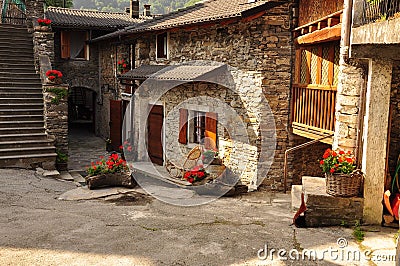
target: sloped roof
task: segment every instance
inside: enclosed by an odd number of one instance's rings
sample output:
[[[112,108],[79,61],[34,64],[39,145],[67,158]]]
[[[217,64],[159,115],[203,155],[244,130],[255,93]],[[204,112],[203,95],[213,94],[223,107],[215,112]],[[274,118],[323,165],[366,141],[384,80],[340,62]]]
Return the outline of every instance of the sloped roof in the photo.
[[[56,27],[69,28],[85,28],[110,30],[114,30],[119,28],[123,28],[135,24],[141,23],[148,19],[151,19],[151,17],[141,17],[138,19],[131,18],[128,13],[102,12],[103,11],[84,10],[63,8],[55,7],[49,7],[45,13],[45,17],[52,20],[52,26]]]
[[[131,70],[124,74],[119,77],[121,79],[125,79],[129,80],[134,79],[144,79],[167,80],[194,81],[200,80],[208,74],[213,73],[213,71],[217,71],[226,65],[176,65],[143,65],[138,68]]]
[[[253,2],[248,0],[209,0],[194,5],[162,16],[150,21],[137,25],[131,26],[119,31],[96,38],[94,41],[116,37],[120,35],[126,35],[132,33],[138,32],[162,30],[179,27],[186,25],[199,24],[213,21],[217,21],[227,19],[245,17],[280,5],[289,1],[285,0],[257,0]]]

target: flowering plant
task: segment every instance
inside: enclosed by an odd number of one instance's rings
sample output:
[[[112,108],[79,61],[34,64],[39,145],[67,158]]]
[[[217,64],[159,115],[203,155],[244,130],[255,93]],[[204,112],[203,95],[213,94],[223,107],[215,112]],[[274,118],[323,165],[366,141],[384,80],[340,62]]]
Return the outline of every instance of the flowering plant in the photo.
[[[49,19],[39,19],[37,20],[39,25],[42,26],[48,26],[46,27],[50,26],[52,21]]]
[[[203,163],[206,163],[207,164],[213,161],[214,158],[217,158],[218,154],[218,150],[214,149],[215,150],[205,150],[202,155],[202,159]]]
[[[50,81],[53,81],[58,78],[59,79],[63,77],[61,76],[63,76],[61,72],[57,70],[48,70],[46,73],[46,75]]]
[[[184,177],[188,182],[192,183],[203,180],[205,178],[209,175],[208,174],[203,167],[203,165],[197,165],[199,166],[195,166],[192,170],[185,172]]]
[[[355,169],[356,168],[355,163],[355,158],[351,151],[346,152],[342,150],[336,151],[329,149],[327,149],[323,155],[323,160],[320,161],[320,166],[322,169],[324,173],[339,173],[348,174],[352,173]]]
[[[123,144],[123,146],[122,144],[119,148],[121,152],[125,151],[126,152],[132,152],[132,147],[129,141],[127,140],[125,140]]]
[[[114,153],[115,154],[110,155],[107,160],[102,156],[101,156],[99,161],[93,162],[92,162],[90,167],[87,168],[88,177],[89,176],[93,176],[101,174],[114,173],[120,173],[127,172],[128,168],[126,164],[126,161],[121,158],[118,154]]]
[[[128,60],[123,59],[117,62],[117,67],[119,72],[122,72],[128,69],[129,68],[129,64]]]

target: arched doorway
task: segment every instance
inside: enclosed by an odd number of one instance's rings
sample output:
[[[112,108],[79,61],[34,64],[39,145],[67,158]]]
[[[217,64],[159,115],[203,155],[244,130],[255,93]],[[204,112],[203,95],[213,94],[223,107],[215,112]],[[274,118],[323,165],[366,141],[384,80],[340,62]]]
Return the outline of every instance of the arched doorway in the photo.
[[[95,122],[96,92],[87,88],[81,87],[73,87],[70,91],[68,99],[69,113],[69,128],[73,130],[76,129],[83,130],[87,131],[91,133],[95,133]]]

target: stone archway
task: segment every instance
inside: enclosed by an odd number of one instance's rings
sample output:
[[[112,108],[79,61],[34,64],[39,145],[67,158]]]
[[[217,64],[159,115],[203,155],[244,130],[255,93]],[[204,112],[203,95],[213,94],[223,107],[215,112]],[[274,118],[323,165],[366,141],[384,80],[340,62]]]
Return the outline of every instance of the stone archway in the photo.
[[[89,88],[83,87],[71,87],[68,99],[69,119],[69,127],[73,129],[73,128],[78,127],[81,129],[85,129],[92,133],[96,132],[95,131],[96,111],[96,100],[97,92]]]

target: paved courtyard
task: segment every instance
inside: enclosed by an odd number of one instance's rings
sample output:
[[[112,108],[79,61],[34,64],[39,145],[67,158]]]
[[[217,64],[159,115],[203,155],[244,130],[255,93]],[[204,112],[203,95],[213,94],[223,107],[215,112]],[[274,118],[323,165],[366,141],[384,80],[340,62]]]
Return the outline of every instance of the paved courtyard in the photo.
[[[291,226],[290,195],[261,192],[248,194],[231,198],[222,198],[209,204],[195,207],[177,207],[159,201],[152,198],[139,188],[121,195],[115,195],[93,200],[79,200],[69,201],[57,199],[65,193],[77,188],[75,183],[35,176],[35,172],[26,170],[8,170],[0,169],[0,265],[394,265],[394,261],[387,263],[366,261],[362,256],[360,261],[341,260],[325,253],[325,260],[312,261],[307,258],[303,260],[278,260],[276,250],[283,249],[295,255],[295,251],[316,250],[321,257],[324,251],[332,250],[362,252],[373,250],[375,255],[394,254],[395,243],[392,238],[397,230],[378,227],[365,227],[366,237],[362,243],[357,243],[352,236],[353,229],[341,227],[302,229]],[[265,250],[275,255],[266,257]],[[339,247],[337,243],[338,238],[342,238]]]

